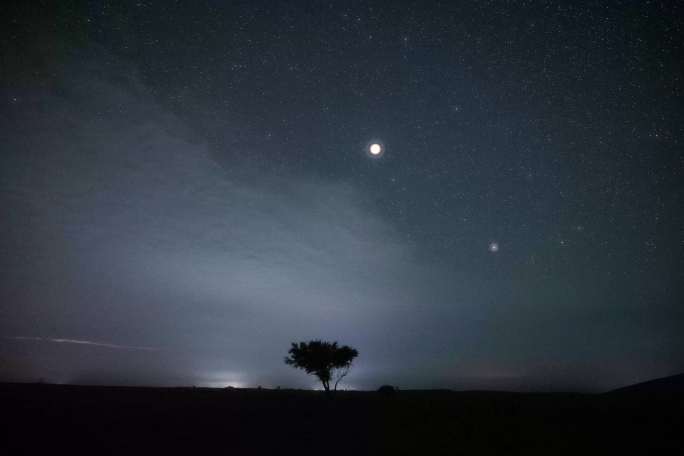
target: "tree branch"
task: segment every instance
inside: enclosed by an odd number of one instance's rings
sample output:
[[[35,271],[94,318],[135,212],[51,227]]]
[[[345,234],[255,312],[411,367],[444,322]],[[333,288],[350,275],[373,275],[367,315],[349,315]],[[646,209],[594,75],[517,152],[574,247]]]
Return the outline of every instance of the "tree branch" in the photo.
[[[339,382],[348,374],[351,366],[351,364],[348,364],[343,371],[342,369],[338,375],[334,385],[334,391],[337,391],[337,387]]]

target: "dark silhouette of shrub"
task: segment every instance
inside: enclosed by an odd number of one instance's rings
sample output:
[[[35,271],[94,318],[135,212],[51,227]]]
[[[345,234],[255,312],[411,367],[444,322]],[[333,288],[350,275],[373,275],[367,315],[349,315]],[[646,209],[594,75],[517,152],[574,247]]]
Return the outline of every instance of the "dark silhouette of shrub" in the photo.
[[[378,388],[377,392],[382,395],[385,396],[393,396],[397,393],[397,388],[391,385],[383,385]]]
[[[337,390],[338,382],[347,375],[351,367],[353,361],[358,355],[358,351],[348,346],[338,346],[337,342],[329,342],[317,340],[306,342],[292,343],[289,354],[285,359],[285,363],[294,367],[305,370],[309,374],[313,374],[320,380],[327,394]],[[333,382],[333,386],[331,390],[331,382]]]

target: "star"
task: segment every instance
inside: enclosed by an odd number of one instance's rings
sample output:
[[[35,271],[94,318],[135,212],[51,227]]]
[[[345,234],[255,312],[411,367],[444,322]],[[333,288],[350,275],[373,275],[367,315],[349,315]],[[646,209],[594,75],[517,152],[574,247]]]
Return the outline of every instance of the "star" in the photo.
[[[375,157],[379,157],[382,155],[383,151],[383,147],[378,143],[374,143],[370,145],[368,150],[369,150],[370,155]]]

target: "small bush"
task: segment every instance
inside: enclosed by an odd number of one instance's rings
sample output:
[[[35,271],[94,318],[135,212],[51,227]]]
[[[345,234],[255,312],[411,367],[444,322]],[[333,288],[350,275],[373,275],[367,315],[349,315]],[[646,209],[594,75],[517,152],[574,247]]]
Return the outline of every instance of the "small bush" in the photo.
[[[396,394],[397,390],[397,388],[391,385],[383,385],[378,388],[377,392],[384,396],[392,396]]]

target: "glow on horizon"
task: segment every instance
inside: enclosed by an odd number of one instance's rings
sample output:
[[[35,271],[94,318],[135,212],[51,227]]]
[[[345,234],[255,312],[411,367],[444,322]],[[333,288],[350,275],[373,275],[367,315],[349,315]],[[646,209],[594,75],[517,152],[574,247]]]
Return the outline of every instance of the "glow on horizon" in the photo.
[[[215,372],[207,374],[200,379],[197,383],[198,386],[213,388],[225,388],[229,387],[238,388],[247,388],[252,386],[245,381],[243,373],[237,372],[224,371],[222,372]]]

